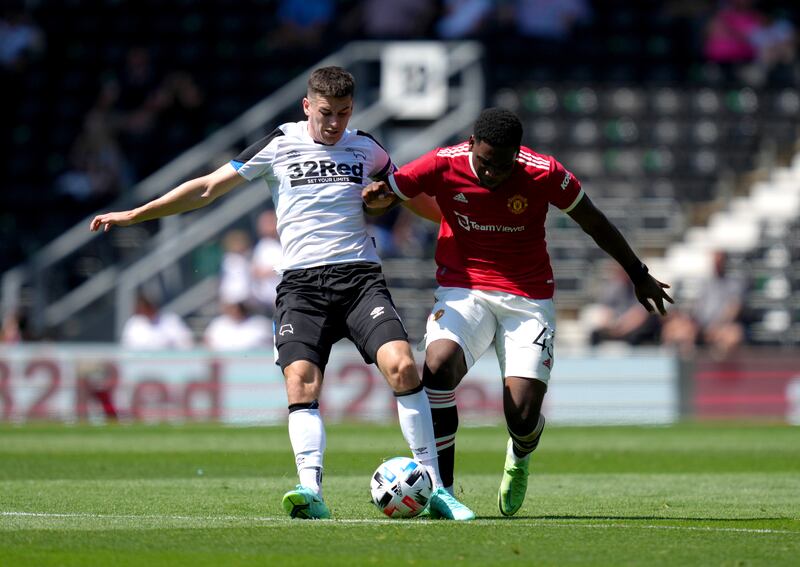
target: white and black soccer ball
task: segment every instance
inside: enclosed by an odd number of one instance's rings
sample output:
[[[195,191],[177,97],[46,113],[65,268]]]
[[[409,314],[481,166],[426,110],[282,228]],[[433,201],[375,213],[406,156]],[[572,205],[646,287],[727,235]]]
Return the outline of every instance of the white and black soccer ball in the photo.
[[[406,457],[395,457],[384,462],[377,468],[372,477],[371,484],[371,494],[373,503],[387,516],[393,518],[408,518],[413,517],[421,513],[427,505],[432,492],[432,480],[426,468],[418,462]]]

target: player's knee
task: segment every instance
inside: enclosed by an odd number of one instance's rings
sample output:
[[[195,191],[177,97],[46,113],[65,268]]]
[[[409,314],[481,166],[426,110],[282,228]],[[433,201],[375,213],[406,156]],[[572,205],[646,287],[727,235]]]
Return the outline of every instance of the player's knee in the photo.
[[[402,392],[411,390],[417,388],[421,383],[415,362],[410,356],[398,356],[387,361],[382,370],[389,384],[395,392]]]
[[[507,424],[510,430],[520,435],[524,435],[531,432],[537,427],[540,420],[541,406],[542,405],[541,398],[534,396],[517,400],[517,403],[505,404],[505,415]]]
[[[448,389],[455,388],[463,376],[466,372],[466,366],[463,360],[463,355],[459,349],[457,352],[441,349],[429,349],[426,356],[424,379],[425,386],[436,389]]]
[[[539,422],[540,412],[536,407],[520,407],[517,412],[510,415],[506,415],[506,420],[508,429],[519,435],[524,435],[528,434],[536,428]]]
[[[313,401],[319,397],[321,388],[321,372],[313,365],[305,361],[299,361],[296,363],[291,364],[284,369],[285,382],[287,394],[290,403],[304,403]]]

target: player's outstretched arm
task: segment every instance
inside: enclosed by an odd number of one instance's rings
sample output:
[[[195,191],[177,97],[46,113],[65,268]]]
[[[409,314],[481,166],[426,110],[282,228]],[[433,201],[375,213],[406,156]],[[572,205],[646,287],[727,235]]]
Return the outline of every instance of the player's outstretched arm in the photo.
[[[187,181],[163,195],[137,208],[125,211],[104,213],[94,217],[90,224],[90,231],[96,231],[102,228],[105,233],[113,226],[127,226],[150,220],[193,210],[206,206],[245,181],[230,164],[226,164],[210,174]]]
[[[658,311],[662,315],[666,314],[664,300],[674,304],[673,299],[665,292],[670,286],[657,280],[649,274],[647,268],[633,251],[624,237],[613,223],[593,204],[588,195],[584,195],[578,204],[568,213],[581,227],[588,234],[594,239],[598,246],[615,259],[627,272],[635,287],[635,291],[638,301],[650,312]]]
[[[369,216],[376,216],[388,212],[400,203],[417,215],[438,224],[441,220],[441,212],[434,198],[423,193],[403,202],[392,190],[386,181],[376,181],[366,186],[361,192],[365,210]]]
[[[403,206],[410,210],[417,215],[438,224],[442,221],[442,213],[434,197],[421,192],[420,194],[407,201],[403,202]]]

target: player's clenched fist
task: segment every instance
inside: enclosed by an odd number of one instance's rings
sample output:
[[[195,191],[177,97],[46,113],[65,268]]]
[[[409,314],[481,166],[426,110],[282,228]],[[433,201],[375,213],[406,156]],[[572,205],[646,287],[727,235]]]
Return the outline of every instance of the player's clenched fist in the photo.
[[[394,203],[397,198],[387,183],[383,181],[378,181],[368,184],[362,191],[362,199],[368,208],[374,208],[378,209],[388,207]]]
[[[97,231],[102,227],[104,232],[107,232],[113,225],[122,226],[128,226],[134,223],[130,216],[130,211],[126,211],[122,212],[114,212],[96,215],[90,224],[90,231]]]

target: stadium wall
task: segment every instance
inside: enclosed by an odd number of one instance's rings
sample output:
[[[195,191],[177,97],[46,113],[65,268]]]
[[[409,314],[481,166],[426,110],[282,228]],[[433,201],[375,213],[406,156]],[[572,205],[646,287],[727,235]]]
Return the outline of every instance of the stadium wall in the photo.
[[[104,345],[93,346],[60,344],[7,347],[0,350],[0,420],[15,423],[37,420],[68,422],[87,421],[101,423],[107,420],[159,422],[219,421],[232,424],[282,424],[286,418],[286,402],[282,377],[270,351],[224,353],[201,350],[158,352],[135,352]],[[701,359],[688,367],[669,351],[651,349],[559,353],[544,411],[553,424],[668,424],[683,418],[763,418],[800,423],[800,356],[789,352],[778,355],[756,351],[723,362]],[[327,368],[322,407],[327,421],[395,422],[396,409],[394,398],[375,367],[365,365],[354,349],[346,345],[336,347]],[[463,425],[502,423],[502,394],[496,357],[488,352],[473,368],[456,393]]]

